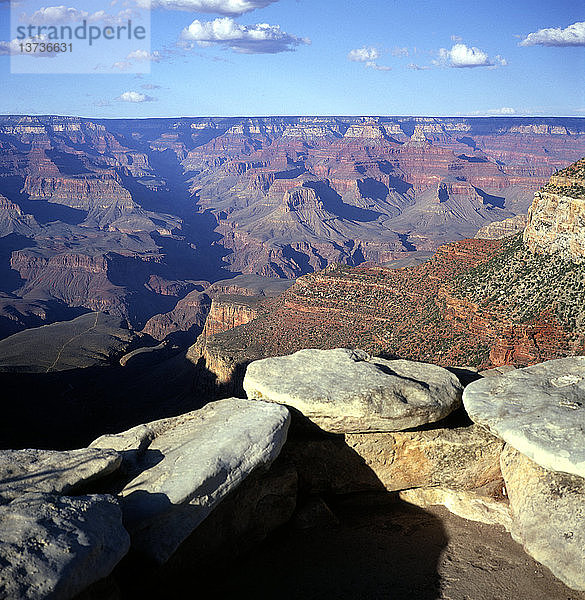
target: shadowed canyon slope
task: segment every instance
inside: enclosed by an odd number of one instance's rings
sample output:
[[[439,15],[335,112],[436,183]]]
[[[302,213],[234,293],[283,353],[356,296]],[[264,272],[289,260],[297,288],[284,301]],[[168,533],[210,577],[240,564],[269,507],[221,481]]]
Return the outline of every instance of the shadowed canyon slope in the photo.
[[[376,118],[342,117],[198,118],[99,121],[68,117],[1,116],[0,125],[0,336],[33,326],[77,316],[84,311],[100,311],[124,318],[132,327],[160,336],[184,324],[198,334],[209,304],[198,295],[205,285],[241,273],[291,279],[335,264],[394,263],[413,251],[430,252],[444,242],[471,237],[484,225],[525,213],[535,191],[556,171],[585,154],[585,120],[574,118]]]
[[[357,347],[379,354],[451,366],[491,367],[510,364],[524,366],[555,358],[585,353],[585,269],[583,258],[584,158],[553,177],[535,196],[524,233],[497,240],[471,239],[443,245],[430,261],[421,265],[391,270],[379,267],[333,265],[321,272],[302,277],[282,296],[265,304],[266,310],[248,324],[208,337],[202,336],[189,352],[191,360],[205,366],[223,385],[240,385],[239,375],[249,361],[266,356],[283,355],[305,348]]]

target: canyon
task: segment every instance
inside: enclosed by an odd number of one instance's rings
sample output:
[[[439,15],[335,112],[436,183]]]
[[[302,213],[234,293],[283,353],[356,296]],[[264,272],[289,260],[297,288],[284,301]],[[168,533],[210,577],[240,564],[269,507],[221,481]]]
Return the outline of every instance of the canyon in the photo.
[[[430,260],[418,265],[394,269],[371,266],[332,265],[320,272],[303,276],[286,292],[266,306],[266,310],[246,325],[200,338],[188,351],[188,358],[203,369],[212,388],[237,392],[242,388],[241,376],[249,362],[270,356],[280,356],[306,348],[352,347],[366,350],[376,355],[422,361],[449,367],[473,367],[481,370],[506,365],[525,367],[545,360],[585,354],[585,318],[583,299],[585,291],[585,271],[582,246],[584,158],[551,177],[547,185],[535,194],[524,233],[516,222],[490,225],[493,234],[477,236],[497,239],[469,239],[442,245]]]
[[[2,289],[0,296],[0,381],[7,398],[0,434],[3,475],[0,482],[1,594],[72,599],[148,597],[209,588],[220,594],[249,593],[260,585],[268,564],[272,590],[295,574],[283,597],[306,596],[318,581],[321,596],[395,591],[406,599],[417,589],[426,597],[583,597],[583,465],[582,461],[585,318],[584,210],[585,166],[579,120],[467,119],[262,119],[94,122],[58,117],[5,117],[0,158]],[[225,577],[226,564],[236,574],[238,590]],[[315,572],[336,569],[333,583]],[[316,566],[305,573],[307,555]]]
[[[392,265],[434,252],[443,243],[472,237],[484,226],[526,213],[534,193],[557,171],[585,155],[585,118],[299,117],[144,119],[95,120],[73,117],[0,115],[0,337],[29,327],[73,318],[84,312],[101,311],[124,319],[130,328],[160,338],[177,331],[188,331],[192,342],[202,330],[212,302],[200,296],[209,285],[241,274],[260,277],[294,279],[335,265]]]

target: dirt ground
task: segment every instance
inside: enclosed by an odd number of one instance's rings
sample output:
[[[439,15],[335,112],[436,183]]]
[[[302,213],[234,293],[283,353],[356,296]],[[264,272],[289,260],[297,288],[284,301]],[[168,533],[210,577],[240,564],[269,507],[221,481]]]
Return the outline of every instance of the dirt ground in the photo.
[[[459,518],[440,506],[423,510],[383,495],[362,495],[335,501],[330,506],[340,523],[305,529],[287,526],[234,566],[223,565],[221,573],[210,574],[214,598],[232,598],[326,600],[557,600],[585,600],[585,592],[572,591],[554,577],[550,571],[529,557],[502,527],[481,524]],[[178,592],[176,597],[197,598],[202,590],[199,586],[198,593]]]

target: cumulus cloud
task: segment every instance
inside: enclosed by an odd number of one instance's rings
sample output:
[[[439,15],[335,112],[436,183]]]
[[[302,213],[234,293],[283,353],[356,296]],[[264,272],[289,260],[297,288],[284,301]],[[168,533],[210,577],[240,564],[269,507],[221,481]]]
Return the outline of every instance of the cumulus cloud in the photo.
[[[72,23],[80,23],[84,20],[91,22],[102,22],[108,24],[119,24],[137,15],[137,13],[131,9],[125,9],[115,14],[110,14],[103,10],[92,13],[63,5],[55,6],[43,7],[28,16],[24,14],[22,19],[35,26],[46,25],[52,25]]]
[[[142,93],[134,91],[127,91],[118,96],[115,100],[123,102],[134,103],[138,103],[151,102],[157,100],[152,97]]]
[[[68,23],[81,21],[89,16],[89,13],[85,11],[81,11],[75,8],[62,5],[58,6],[42,7],[31,15],[27,19],[32,25],[42,25],[60,23]]]
[[[441,47],[438,52],[439,59],[433,62],[438,66],[445,66],[455,68],[469,68],[486,67],[507,66],[507,61],[499,55],[495,56],[493,60],[489,57],[487,53],[476,47],[469,47],[462,43],[455,43],[450,50]]]
[[[352,50],[348,53],[347,57],[349,61],[364,63],[366,68],[368,68],[379,71],[390,71],[391,67],[380,65],[377,62],[381,55],[380,51],[376,48],[371,46],[364,46],[364,47]]]
[[[20,45],[22,42],[22,40],[17,40],[15,39],[11,41],[0,41],[0,56],[4,55],[21,54]]]
[[[520,46],[532,46],[536,45],[549,46],[585,46],[585,22],[577,22],[563,29],[561,28],[549,28],[541,29],[535,32],[528,34],[525,39],[520,42]]]
[[[217,45],[229,48],[238,53],[257,54],[265,53],[271,54],[294,50],[298,46],[312,43],[310,39],[297,37],[281,30],[280,26],[263,23],[248,26],[239,24],[229,17],[225,17],[205,22],[195,20],[181,32],[181,37],[183,45],[196,43],[201,46]]]
[[[265,7],[278,1],[279,0],[136,0],[139,6],[172,10],[189,11],[205,13],[219,14],[229,16],[238,16]]]
[[[374,47],[364,47],[357,49],[351,50],[348,54],[348,60],[355,62],[369,62],[374,61],[380,58],[380,54],[379,50]]]

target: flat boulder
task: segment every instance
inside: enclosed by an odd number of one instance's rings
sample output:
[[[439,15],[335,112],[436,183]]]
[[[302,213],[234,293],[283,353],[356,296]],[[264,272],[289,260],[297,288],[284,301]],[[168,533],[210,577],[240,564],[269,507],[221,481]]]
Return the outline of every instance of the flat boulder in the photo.
[[[124,514],[124,522],[131,534],[134,548],[159,563],[165,563],[179,546],[229,493],[236,489],[245,478],[258,467],[270,465],[278,455],[286,440],[290,417],[289,411],[284,407],[268,403],[231,398],[209,404],[199,410],[187,414],[142,425],[116,435],[106,435],[92,443],[91,447],[115,449],[124,453],[126,464],[121,467],[127,474],[127,480],[119,492]]]
[[[308,349],[288,356],[261,359],[248,365],[244,381],[244,388],[249,398],[259,399],[286,405],[296,409],[325,431],[339,433],[382,432],[399,431],[439,421],[461,405],[462,386],[455,375],[438,366],[404,360],[388,360],[372,357],[363,351],[347,349],[323,350]]]
[[[12,600],[69,600],[95,582],[107,576],[127,552],[130,544],[129,536],[122,524],[122,511],[113,496],[99,495],[72,497],[63,497],[38,493],[30,493],[17,498],[9,504],[0,507],[0,597]]]
[[[118,452],[108,449],[86,449],[66,451],[55,451],[31,449],[17,450],[0,450],[0,504],[5,504],[26,493],[33,492],[41,492],[59,494],[66,494],[78,491],[83,485],[112,473],[121,465],[122,457]]]
[[[585,357],[573,357],[550,361],[508,373],[499,377],[487,378],[471,383],[465,390],[463,397],[465,407],[472,420],[485,427],[519,451],[546,469],[574,474],[585,478]]]
[[[513,523],[511,531],[513,538],[523,545],[528,554],[551,570],[553,574],[570,587],[577,590],[585,590],[585,479],[578,476],[551,471],[543,468],[511,447],[507,445],[501,457],[501,466],[509,499]]]

